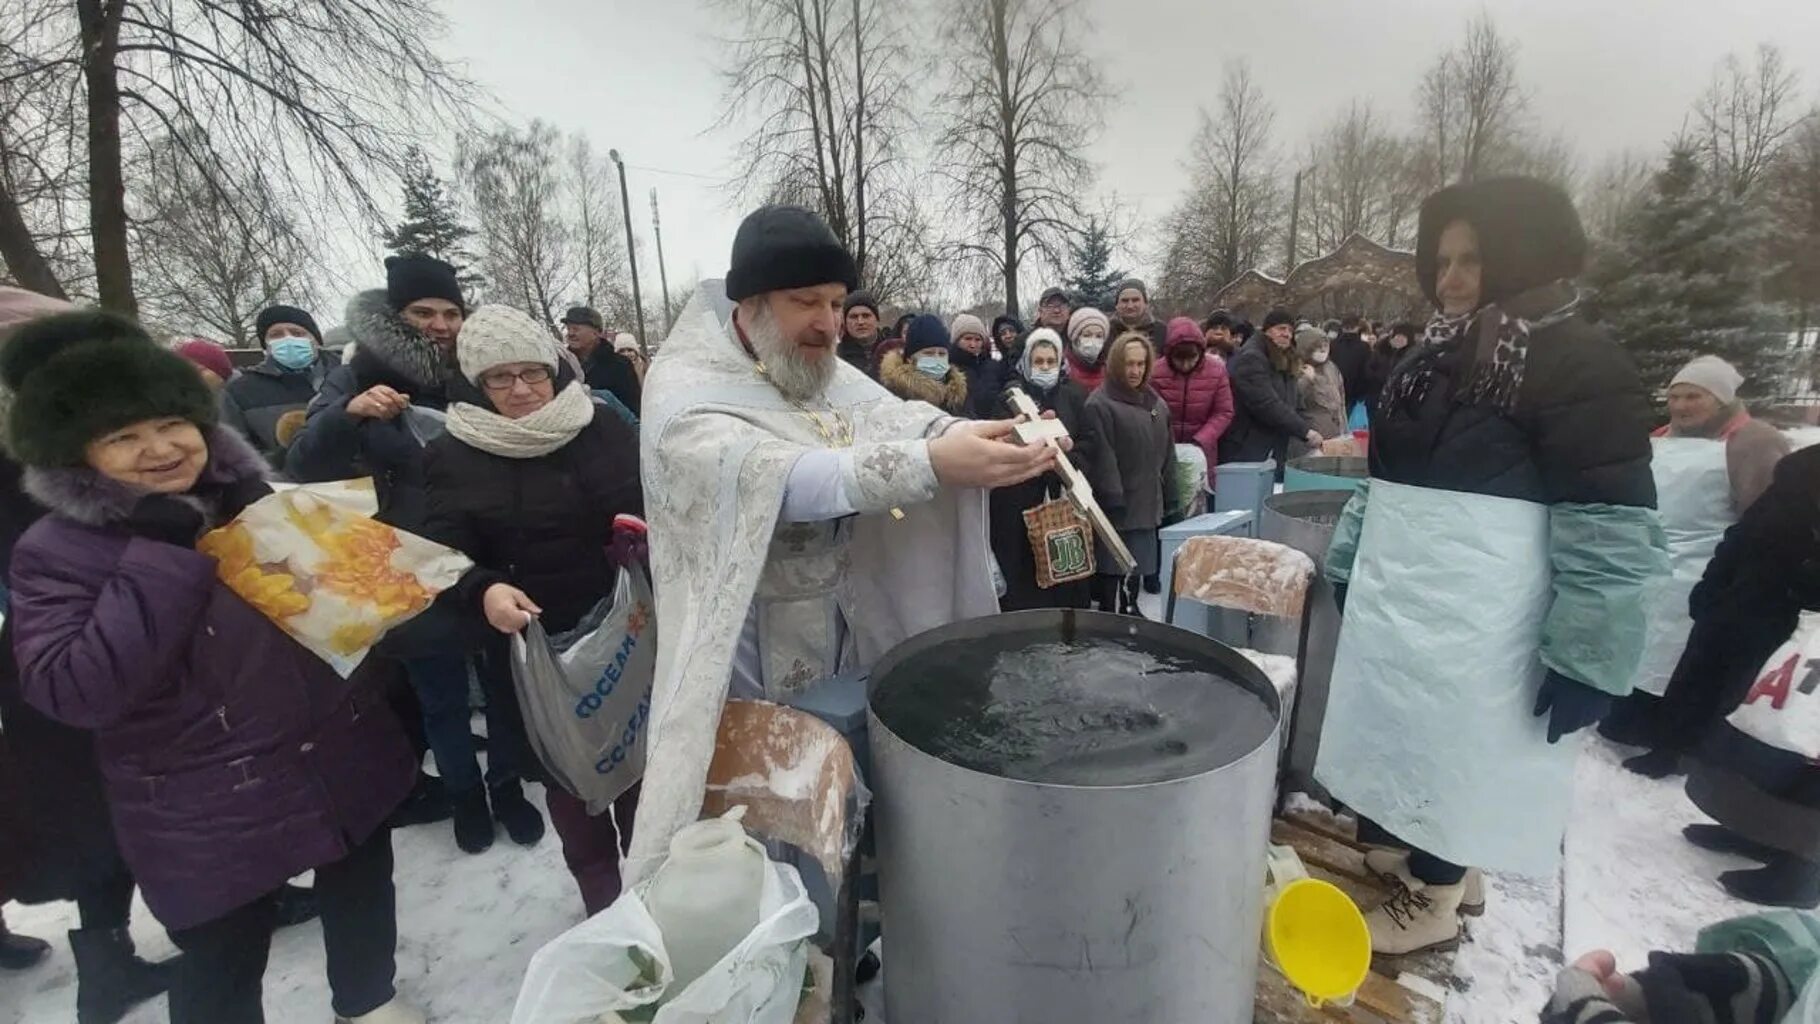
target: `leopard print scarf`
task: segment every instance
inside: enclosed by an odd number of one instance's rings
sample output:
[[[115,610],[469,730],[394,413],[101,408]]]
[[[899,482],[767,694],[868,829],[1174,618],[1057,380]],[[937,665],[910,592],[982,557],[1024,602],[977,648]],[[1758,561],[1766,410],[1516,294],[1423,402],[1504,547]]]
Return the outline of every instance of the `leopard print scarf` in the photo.
[[[1424,404],[1433,386],[1441,363],[1476,341],[1476,364],[1453,396],[1456,404],[1489,406],[1507,413],[1514,412],[1525,374],[1531,333],[1576,315],[1581,295],[1570,287],[1567,302],[1532,320],[1517,316],[1496,305],[1489,305],[1473,314],[1454,316],[1437,315],[1428,325],[1416,354],[1386,387],[1386,404],[1412,414]],[[1505,305],[1523,309],[1530,295],[1520,295]]]

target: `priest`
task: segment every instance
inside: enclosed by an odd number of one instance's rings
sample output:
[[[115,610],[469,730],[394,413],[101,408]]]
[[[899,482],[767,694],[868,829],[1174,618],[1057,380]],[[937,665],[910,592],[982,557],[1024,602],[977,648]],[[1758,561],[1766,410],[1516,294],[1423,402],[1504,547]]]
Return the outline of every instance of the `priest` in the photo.
[[[729,696],[784,700],[833,675],[864,669],[908,636],[957,620],[996,612],[985,506],[986,489],[1029,481],[1053,467],[1054,448],[1016,444],[1012,421],[959,420],[925,403],[899,400],[837,356],[845,297],[859,285],[856,262],[819,217],[801,208],[771,205],[752,213],[737,230],[721,303],[706,281],[662,348],[646,379],[641,444],[659,635],[645,779],[632,846],[628,881],[646,877],[665,857],[672,834],[698,816],[722,706]]]

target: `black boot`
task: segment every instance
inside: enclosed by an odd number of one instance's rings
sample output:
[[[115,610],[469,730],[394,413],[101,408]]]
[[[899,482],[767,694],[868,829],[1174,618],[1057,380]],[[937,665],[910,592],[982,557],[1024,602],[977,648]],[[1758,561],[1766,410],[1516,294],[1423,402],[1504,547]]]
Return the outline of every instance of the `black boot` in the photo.
[[[77,967],[77,1024],[116,1024],[137,1004],[161,995],[168,989],[175,971],[174,959],[152,964],[138,957],[126,928],[72,930],[68,936]]]
[[[1091,582],[1093,600],[1095,609],[1102,612],[1115,613],[1119,612],[1120,590],[1120,581],[1117,577],[1095,575]]]
[[[1781,856],[1780,852],[1751,840],[1723,826],[1714,824],[1692,824],[1683,829],[1684,838],[1695,846],[1715,852],[1738,855],[1767,863]]]
[[[419,770],[415,787],[404,801],[394,812],[388,824],[395,829],[447,820],[451,815],[452,811],[440,779]]]
[[[453,829],[458,847],[466,853],[477,854],[486,850],[492,845],[495,835],[494,821],[488,805],[486,787],[478,785],[469,790],[452,794],[450,800],[453,812]]]
[[[34,937],[14,934],[9,931],[3,919],[0,919],[0,969],[11,970],[24,970],[42,961],[50,951],[50,943]]]
[[[537,844],[546,832],[544,819],[534,806],[525,798],[519,780],[511,779],[491,787],[492,815],[504,828],[510,838],[519,845],[529,847]]]
[[[1681,755],[1678,751],[1667,748],[1659,748],[1625,760],[1621,765],[1627,770],[1651,779],[1663,779],[1684,773],[1681,767]]]
[[[276,926],[280,928],[302,924],[319,916],[319,906],[313,888],[286,883],[279,891],[276,897]]]
[[[1148,574],[1143,577],[1142,583],[1144,593],[1152,595],[1156,595],[1161,593],[1161,585],[1160,574]]]
[[[1120,588],[1119,614],[1140,618],[1144,617],[1139,607],[1138,600],[1139,580],[1133,576],[1122,581]]]
[[[1820,864],[1779,852],[1763,868],[1723,873],[1718,880],[1724,889],[1736,898],[1761,905],[1813,910],[1820,905]]]

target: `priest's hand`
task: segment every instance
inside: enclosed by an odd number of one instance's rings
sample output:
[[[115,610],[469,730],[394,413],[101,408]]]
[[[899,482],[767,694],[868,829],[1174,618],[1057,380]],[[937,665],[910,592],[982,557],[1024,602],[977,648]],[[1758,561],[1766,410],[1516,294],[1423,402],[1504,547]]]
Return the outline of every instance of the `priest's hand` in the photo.
[[[1057,455],[1055,447],[1045,444],[1024,446],[1015,442],[1015,420],[992,420],[960,422],[929,444],[931,462],[938,480],[945,486],[988,488],[1009,486],[1032,479],[1053,468]]]
[[[541,613],[541,609],[524,592],[506,583],[495,583],[487,588],[483,596],[483,611],[490,625],[500,632],[508,635],[517,633],[528,625],[534,616]]]

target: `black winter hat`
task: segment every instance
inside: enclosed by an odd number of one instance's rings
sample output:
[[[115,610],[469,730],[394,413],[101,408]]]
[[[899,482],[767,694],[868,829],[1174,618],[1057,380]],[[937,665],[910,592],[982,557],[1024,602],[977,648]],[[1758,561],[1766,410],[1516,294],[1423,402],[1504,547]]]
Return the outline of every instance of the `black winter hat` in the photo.
[[[850,292],[843,304],[843,315],[857,308],[869,308],[876,317],[879,313],[879,306],[871,292],[864,289]]]
[[[906,358],[912,357],[918,352],[939,347],[945,351],[951,349],[951,341],[949,331],[940,318],[932,314],[921,314],[912,319],[906,329],[903,351]]]
[[[322,344],[322,334],[310,313],[298,307],[283,305],[275,305],[267,308],[259,313],[256,319],[256,336],[263,345],[268,330],[275,325],[288,323],[304,328],[314,337],[318,344]]]
[[[851,291],[858,289],[858,267],[850,254],[820,217],[805,208],[785,205],[765,206],[747,216],[739,227],[732,247],[731,264],[725,283],[727,297],[735,302],[770,291],[842,283]]]
[[[401,311],[412,302],[424,298],[438,298],[446,300],[465,310],[467,306],[462,295],[456,269],[449,263],[433,257],[417,255],[403,256],[388,256],[385,261],[387,281],[386,287],[388,304],[395,311]]]
[[[604,330],[604,320],[600,313],[590,307],[577,305],[569,308],[561,319],[561,323],[565,325],[586,325],[591,326],[598,330]]]
[[[136,322],[111,312],[89,310],[44,317],[19,327],[0,353],[0,381],[15,394],[7,425],[13,452],[26,466],[50,468],[83,465],[87,445],[98,437],[143,420],[176,416],[206,428],[218,421],[217,400],[191,363],[156,344]]]
[[[1262,329],[1267,331],[1275,326],[1282,325],[1295,326],[1296,318],[1290,311],[1278,308],[1270,310],[1264,319]]]
[[[1588,246],[1582,223],[1567,194],[1556,186],[1535,178],[1514,176],[1482,179],[1446,187],[1427,198],[1420,211],[1416,259],[1418,279],[1424,293],[1438,308],[1437,275],[1439,237],[1447,225],[1461,219],[1472,225],[1477,235],[1482,269],[1481,304],[1499,302],[1541,285],[1578,276],[1585,268]]]

